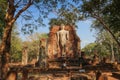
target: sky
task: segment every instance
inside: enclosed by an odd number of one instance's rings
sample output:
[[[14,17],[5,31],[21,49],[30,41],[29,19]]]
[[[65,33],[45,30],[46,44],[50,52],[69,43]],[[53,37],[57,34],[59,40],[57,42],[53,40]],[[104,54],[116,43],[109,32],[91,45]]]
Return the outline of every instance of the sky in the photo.
[[[87,20],[85,21],[81,21],[77,23],[78,27],[79,28],[75,30],[77,30],[77,35],[80,37],[81,41],[81,48],[85,47],[86,45],[95,41],[95,30],[92,29],[91,31],[91,28],[92,20]]]
[[[76,23],[78,27],[77,29],[76,27],[76,32],[79,37],[81,40],[81,48],[85,47],[86,45],[95,41],[95,36],[94,38],[95,32],[95,30],[90,31],[92,30],[91,29],[92,19],[87,19],[89,20],[81,21],[80,21]],[[49,18],[48,19],[44,19],[44,23],[46,24],[46,27],[39,27],[34,33],[36,32],[41,33],[49,33],[49,27],[48,22],[49,24],[50,19],[55,18],[56,18],[57,14],[53,12],[54,13],[49,13],[49,17],[48,15]],[[21,17],[20,18],[19,17],[17,21],[19,28],[18,26],[19,31],[21,31],[22,24],[21,21],[24,22]],[[37,18],[39,16],[37,10],[36,10],[32,8],[31,10],[33,11],[34,17],[35,18]],[[27,38],[26,37],[28,36],[20,32],[20,37],[21,37],[22,40],[26,40]]]

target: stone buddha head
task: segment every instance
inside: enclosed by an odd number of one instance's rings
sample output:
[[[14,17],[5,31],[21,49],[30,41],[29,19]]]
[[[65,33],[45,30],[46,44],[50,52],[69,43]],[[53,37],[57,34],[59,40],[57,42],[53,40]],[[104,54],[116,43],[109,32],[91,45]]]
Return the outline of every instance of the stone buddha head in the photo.
[[[65,26],[64,24],[61,24],[61,30],[64,30]]]

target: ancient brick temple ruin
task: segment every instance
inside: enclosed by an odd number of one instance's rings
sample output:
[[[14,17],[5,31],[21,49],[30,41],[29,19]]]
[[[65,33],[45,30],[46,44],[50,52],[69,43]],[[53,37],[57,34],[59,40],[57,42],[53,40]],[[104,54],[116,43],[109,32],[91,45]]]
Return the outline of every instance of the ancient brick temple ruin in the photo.
[[[66,49],[66,56],[69,57],[74,57],[78,56],[81,50],[79,49],[81,49],[80,46],[80,38],[77,36],[76,31],[74,26],[66,25],[65,28],[65,30],[69,31],[69,41],[65,44],[67,44]],[[54,25],[55,26],[51,26],[49,34],[48,43],[47,47],[48,45],[47,51],[48,57],[51,59],[61,57],[60,53],[61,54],[60,48],[58,47],[57,46],[57,38],[56,33],[60,30],[60,26]]]
[[[67,56],[60,56],[61,52],[59,48],[60,47],[57,47],[57,39],[56,33],[60,30],[60,26],[52,26],[50,29],[49,35],[48,38],[42,39],[40,39],[39,47],[39,51],[38,62],[35,63],[35,66],[34,64],[22,65],[17,65],[13,66],[11,65],[10,69],[11,71],[9,76],[8,74],[8,79],[10,80],[12,74],[12,78],[11,80],[15,80],[17,79],[13,79],[14,78],[18,75],[18,76],[22,74],[22,77],[18,80],[96,80],[120,80],[120,64],[116,62],[114,63],[110,63],[106,62],[106,59],[101,63],[98,62],[98,59],[93,59],[92,61],[94,62],[90,63],[91,59],[87,58],[85,58],[85,53],[84,56],[82,51],[81,53],[80,42],[80,38],[77,36],[75,28],[72,26],[68,26],[68,24],[65,28],[65,30],[69,31],[69,41],[67,42],[66,51]],[[24,51],[24,49],[26,50],[26,47],[23,49],[23,54],[24,53],[28,52],[26,51]],[[78,55],[82,54],[81,55],[81,56]],[[17,74],[18,73],[19,73],[21,74]],[[32,72],[32,76],[31,74]],[[37,73],[37,77],[36,75]]]

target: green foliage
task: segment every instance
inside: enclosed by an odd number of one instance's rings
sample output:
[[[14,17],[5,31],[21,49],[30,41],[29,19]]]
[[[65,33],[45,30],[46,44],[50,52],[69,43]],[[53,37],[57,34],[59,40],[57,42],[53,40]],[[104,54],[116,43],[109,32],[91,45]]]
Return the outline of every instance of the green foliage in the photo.
[[[87,45],[82,49],[86,54],[91,55],[92,55],[94,51],[97,44],[95,43],[91,43]]]
[[[81,7],[83,13],[85,17],[94,17],[95,15],[100,16],[104,15],[103,14],[103,12],[105,8],[111,1],[112,0],[83,0],[83,3]]]
[[[83,0],[83,3],[81,8],[85,18],[89,18],[91,17],[96,19],[92,26],[94,26],[92,27],[101,31],[105,29],[105,30],[109,31],[109,32],[112,36],[119,46],[120,48],[120,42],[117,41],[119,40],[115,37],[115,33],[118,33],[120,30],[120,26],[119,28],[120,24],[120,15],[119,4],[120,2],[117,0]]]
[[[108,50],[105,44],[101,44],[100,42],[100,44],[98,43],[95,48],[95,49],[101,58],[108,56],[112,55],[111,54],[109,48]]]
[[[50,25],[56,24],[59,25],[60,23],[69,24],[73,25],[77,27],[77,26],[74,24],[78,21],[84,18],[83,17],[82,15],[81,17],[80,9],[79,5],[81,4],[81,0],[71,0],[73,1],[65,0],[38,0],[35,2],[33,2],[33,5],[34,9],[39,10],[35,12],[37,13],[38,12],[40,13],[36,14],[39,16],[35,17],[34,16],[34,12],[28,9],[25,13],[26,14],[22,15],[24,21],[22,22],[23,26],[21,30],[26,34],[32,33],[35,30],[40,26],[45,26],[44,21],[45,18],[49,18],[49,13],[53,12],[51,13],[56,14],[56,18],[51,20]],[[27,22],[28,25],[27,26],[25,22]],[[28,17],[25,17],[26,16]],[[33,17],[30,17],[31,16]],[[31,23],[28,23],[29,22]]]
[[[33,33],[37,28],[38,30],[38,27],[43,26],[45,26],[44,21],[45,18],[48,18],[49,13],[52,12],[57,9],[58,10],[59,5],[64,5],[62,4],[68,2],[65,0],[33,0],[33,3],[31,8],[32,8],[32,10],[30,9],[26,10],[21,16],[23,18],[22,21],[22,27],[21,31],[25,34],[29,34]],[[34,12],[35,14],[37,16],[34,16]],[[18,6],[20,5],[19,3]]]
[[[29,62],[30,61],[34,59],[37,59],[37,56],[39,52],[39,43],[40,39],[44,38],[44,39],[48,38],[48,35],[45,33],[41,33],[43,34],[36,33],[31,35],[26,39],[28,40],[23,42],[19,37],[18,38],[19,34],[17,30],[16,31],[16,26],[15,26],[12,32],[11,45],[11,61],[13,62],[17,62],[21,61],[22,57],[22,51],[23,47],[27,47],[28,54],[29,58]]]
[[[42,34],[38,33],[36,33],[31,35],[26,39],[28,40],[23,42],[24,46],[27,46],[28,47],[27,51],[28,49],[29,61],[30,61],[34,59],[37,59],[37,57],[39,53],[39,45],[40,39],[47,39],[48,37],[49,36],[45,33],[40,33]]]
[[[120,26],[119,28],[120,24],[120,8],[119,10],[120,6],[119,8],[120,1],[116,0],[112,0],[108,6],[106,6],[104,12],[103,12],[105,19],[106,20],[110,27],[114,32],[115,33],[119,31],[120,31]]]
[[[0,40],[2,37],[3,31],[5,24],[5,23],[4,19],[7,7],[7,1],[5,0],[0,0]]]
[[[50,20],[49,25],[51,26],[55,25],[59,25],[60,26],[62,24],[66,24],[65,20],[60,19],[56,19],[54,18]]]
[[[50,27],[50,29],[53,25],[57,25],[60,26],[61,24],[70,25],[74,25],[77,29],[78,25],[77,27],[76,23],[78,20],[77,21],[78,17],[76,16],[77,15],[71,12],[69,13],[70,12],[66,12],[60,16],[62,16],[62,18],[55,18],[51,19],[49,23]],[[64,17],[64,18],[63,19],[63,17]]]
[[[120,31],[120,26],[119,28],[120,24],[120,11],[119,6],[120,2],[117,0],[89,0],[85,1],[87,0],[83,0],[82,11],[84,12],[84,16],[88,18],[88,17],[92,17],[95,18],[97,16],[102,18],[106,24],[108,24],[110,29],[115,33],[119,31]],[[94,20],[96,21],[94,22],[92,27],[97,29],[98,27],[98,29],[103,30],[102,27],[103,29],[103,25],[101,25],[101,24],[98,20]]]
[[[92,56],[97,52],[97,54],[100,55],[98,56],[102,58],[106,56],[110,55],[110,53],[108,49],[107,49],[105,45],[101,45],[100,43],[91,43],[87,45],[82,49],[87,55]]]
[[[22,54],[21,55],[22,51],[22,41],[19,37],[19,34],[17,30],[17,25],[14,25],[12,33],[11,42],[11,53],[10,51],[11,55],[11,60],[12,62],[16,62],[21,61],[22,57],[21,58]]]
[[[119,56],[119,50],[118,46],[110,34],[111,33],[109,33],[106,31],[101,31],[103,32],[99,33],[96,39],[97,44],[100,44],[100,46],[98,46],[102,52],[103,55],[104,53],[108,55],[112,55],[112,53],[115,57]],[[116,34],[114,35],[118,38],[119,37],[118,34]],[[100,51],[99,50],[99,52],[100,52]],[[115,56],[116,55],[118,56]]]
[[[100,57],[111,56],[113,52],[113,54],[119,56],[119,50],[118,46],[110,34],[110,33],[104,30],[102,32],[97,35],[95,43],[91,43],[84,47],[82,50],[86,52],[87,54],[92,55],[93,52],[94,54],[94,51],[98,51],[96,52],[98,53]],[[115,34],[117,38],[119,37],[118,34]]]

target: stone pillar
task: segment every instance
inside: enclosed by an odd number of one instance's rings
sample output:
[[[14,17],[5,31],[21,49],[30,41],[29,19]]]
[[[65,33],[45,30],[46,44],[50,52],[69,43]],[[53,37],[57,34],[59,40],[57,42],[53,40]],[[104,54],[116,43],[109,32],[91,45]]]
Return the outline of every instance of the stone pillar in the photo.
[[[28,58],[27,47],[24,47],[22,53],[22,63],[23,65],[27,65],[28,61]]]
[[[41,39],[39,45],[39,52],[38,65],[39,67],[43,67],[44,66],[45,68],[46,62],[46,56],[47,58],[46,53],[46,39]]]

